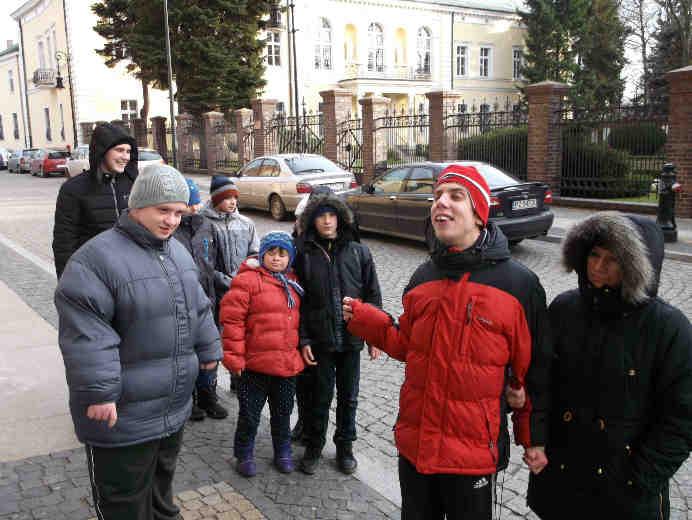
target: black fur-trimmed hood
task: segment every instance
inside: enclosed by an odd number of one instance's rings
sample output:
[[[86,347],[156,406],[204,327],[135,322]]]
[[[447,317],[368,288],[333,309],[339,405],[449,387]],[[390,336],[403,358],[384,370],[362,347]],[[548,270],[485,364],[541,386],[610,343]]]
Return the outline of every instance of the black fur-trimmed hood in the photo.
[[[352,211],[345,202],[335,195],[330,193],[311,196],[304,210],[297,221],[296,230],[296,235],[306,239],[313,239],[316,232],[314,225],[314,214],[318,207],[322,205],[328,205],[334,207],[337,212],[338,224],[338,236],[347,238],[354,239],[355,235],[354,224],[354,215]]]
[[[621,290],[621,297],[625,304],[638,305],[657,294],[663,258],[663,235],[654,221],[648,218],[611,211],[606,211],[594,214],[573,227],[568,234],[563,245],[563,263],[568,272],[575,271],[578,275],[580,288],[583,292],[588,284],[586,269],[587,256],[595,245],[609,249],[616,257],[623,271],[623,278]]]

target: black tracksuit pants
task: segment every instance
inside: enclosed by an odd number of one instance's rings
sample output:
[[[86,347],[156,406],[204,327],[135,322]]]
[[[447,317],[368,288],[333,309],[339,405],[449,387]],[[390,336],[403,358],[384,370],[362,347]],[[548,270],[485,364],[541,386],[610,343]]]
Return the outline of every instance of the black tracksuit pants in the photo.
[[[173,504],[172,483],[178,454],[182,444],[183,428],[168,437],[130,446],[111,448],[105,448],[87,445],[86,450],[87,460],[97,520],[173,520],[178,518],[179,508]]]
[[[402,497],[401,520],[489,520],[492,516],[494,489],[494,475],[479,476],[448,474],[420,474],[416,469],[406,458],[399,456],[399,477]]]

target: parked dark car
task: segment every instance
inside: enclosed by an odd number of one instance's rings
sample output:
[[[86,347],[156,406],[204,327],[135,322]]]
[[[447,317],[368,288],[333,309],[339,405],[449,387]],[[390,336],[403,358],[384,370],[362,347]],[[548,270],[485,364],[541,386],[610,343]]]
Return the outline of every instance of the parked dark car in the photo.
[[[34,153],[30,163],[30,171],[33,176],[44,177],[51,175],[56,175],[65,176],[67,169],[67,160],[70,156],[70,152],[66,150],[44,149],[39,149]]]
[[[424,241],[431,250],[435,244],[434,232],[430,220],[430,209],[433,202],[433,186],[440,172],[451,163],[440,163],[426,162],[395,167],[378,176],[374,181],[348,193],[345,198],[357,215],[362,230]],[[524,182],[504,171],[487,163],[471,161],[456,161],[456,164],[476,167],[486,180],[491,190],[490,219],[499,226],[507,237],[512,246],[524,239],[546,234],[552,225],[554,217],[548,206],[552,201],[552,193],[548,185],[540,182]]]

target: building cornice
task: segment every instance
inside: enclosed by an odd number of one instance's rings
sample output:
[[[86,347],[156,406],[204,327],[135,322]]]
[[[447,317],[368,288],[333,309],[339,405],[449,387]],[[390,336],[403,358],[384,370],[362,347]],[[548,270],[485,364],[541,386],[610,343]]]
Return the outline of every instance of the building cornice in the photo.
[[[12,12],[10,16],[15,20],[24,23],[28,22],[33,18],[32,11],[43,6],[45,7],[41,12],[46,9],[52,0],[28,0],[23,4],[19,8]]]
[[[429,3],[412,0],[332,0],[343,3],[386,8],[405,9],[415,11],[423,11],[431,13],[446,14],[454,13],[456,15],[485,18],[496,20],[520,21],[520,17],[514,12],[492,10],[450,5],[443,5],[435,3]]]

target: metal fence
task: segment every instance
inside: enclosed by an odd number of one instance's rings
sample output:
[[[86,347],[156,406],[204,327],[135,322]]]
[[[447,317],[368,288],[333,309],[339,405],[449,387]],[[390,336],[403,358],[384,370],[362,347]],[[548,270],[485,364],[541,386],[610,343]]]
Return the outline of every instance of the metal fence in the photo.
[[[235,172],[242,166],[239,159],[238,152],[238,140],[235,125],[227,120],[223,120],[215,124],[214,128],[214,132],[221,137],[223,145],[222,149],[223,153],[221,157],[216,160],[215,169],[224,171],[226,173]]]
[[[254,123],[252,119],[251,119],[248,125],[243,128],[243,132],[240,141],[240,146],[242,150],[242,154],[245,164],[254,158],[254,148],[255,134]]]
[[[338,124],[337,129],[337,163],[345,169],[352,172],[359,180],[363,172],[362,153],[362,119],[358,118],[354,119],[349,115],[348,119]]]
[[[474,105],[471,112],[466,112],[466,105],[462,104],[452,113],[447,113],[444,118],[444,130],[447,146],[453,149],[452,155],[458,160],[474,160],[486,162],[505,170],[521,179],[527,179],[528,121],[528,115],[526,110],[517,105],[510,110],[490,112],[489,105],[481,105],[481,111],[476,111]]]
[[[302,116],[287,116],[279,112],[265,125],[265,139],[268,147],[280,153],[307,153],[324,154],[324,132],[323,117],[321,113],[308,113],[304,111]]]
[[[204,135],[204,128],[201,119],[193,119],[183,128],[181,128],[181,132],[185,132],[191,139],[192,157],[186,159],[184,166],[199,169],[207,169],[206,150],[206,141]]]
[[[408,113],[402,112],[398,115],[394,113],[375,119],[375,146],[378,153],[386,149],[386,164],[388,168],[398,165],[424,161],[429,160],[429,115],[425,113]]]
[[[597,198],[634,198],[641,199],[656,198],[655,184],[665,161],[665,146],[668,128],[666,107],[650,105],[616,107],[603,112],[561,110],[556,115],[560,123],[562,152],[561,157],[561,175],[560,194],[566,196]]]

